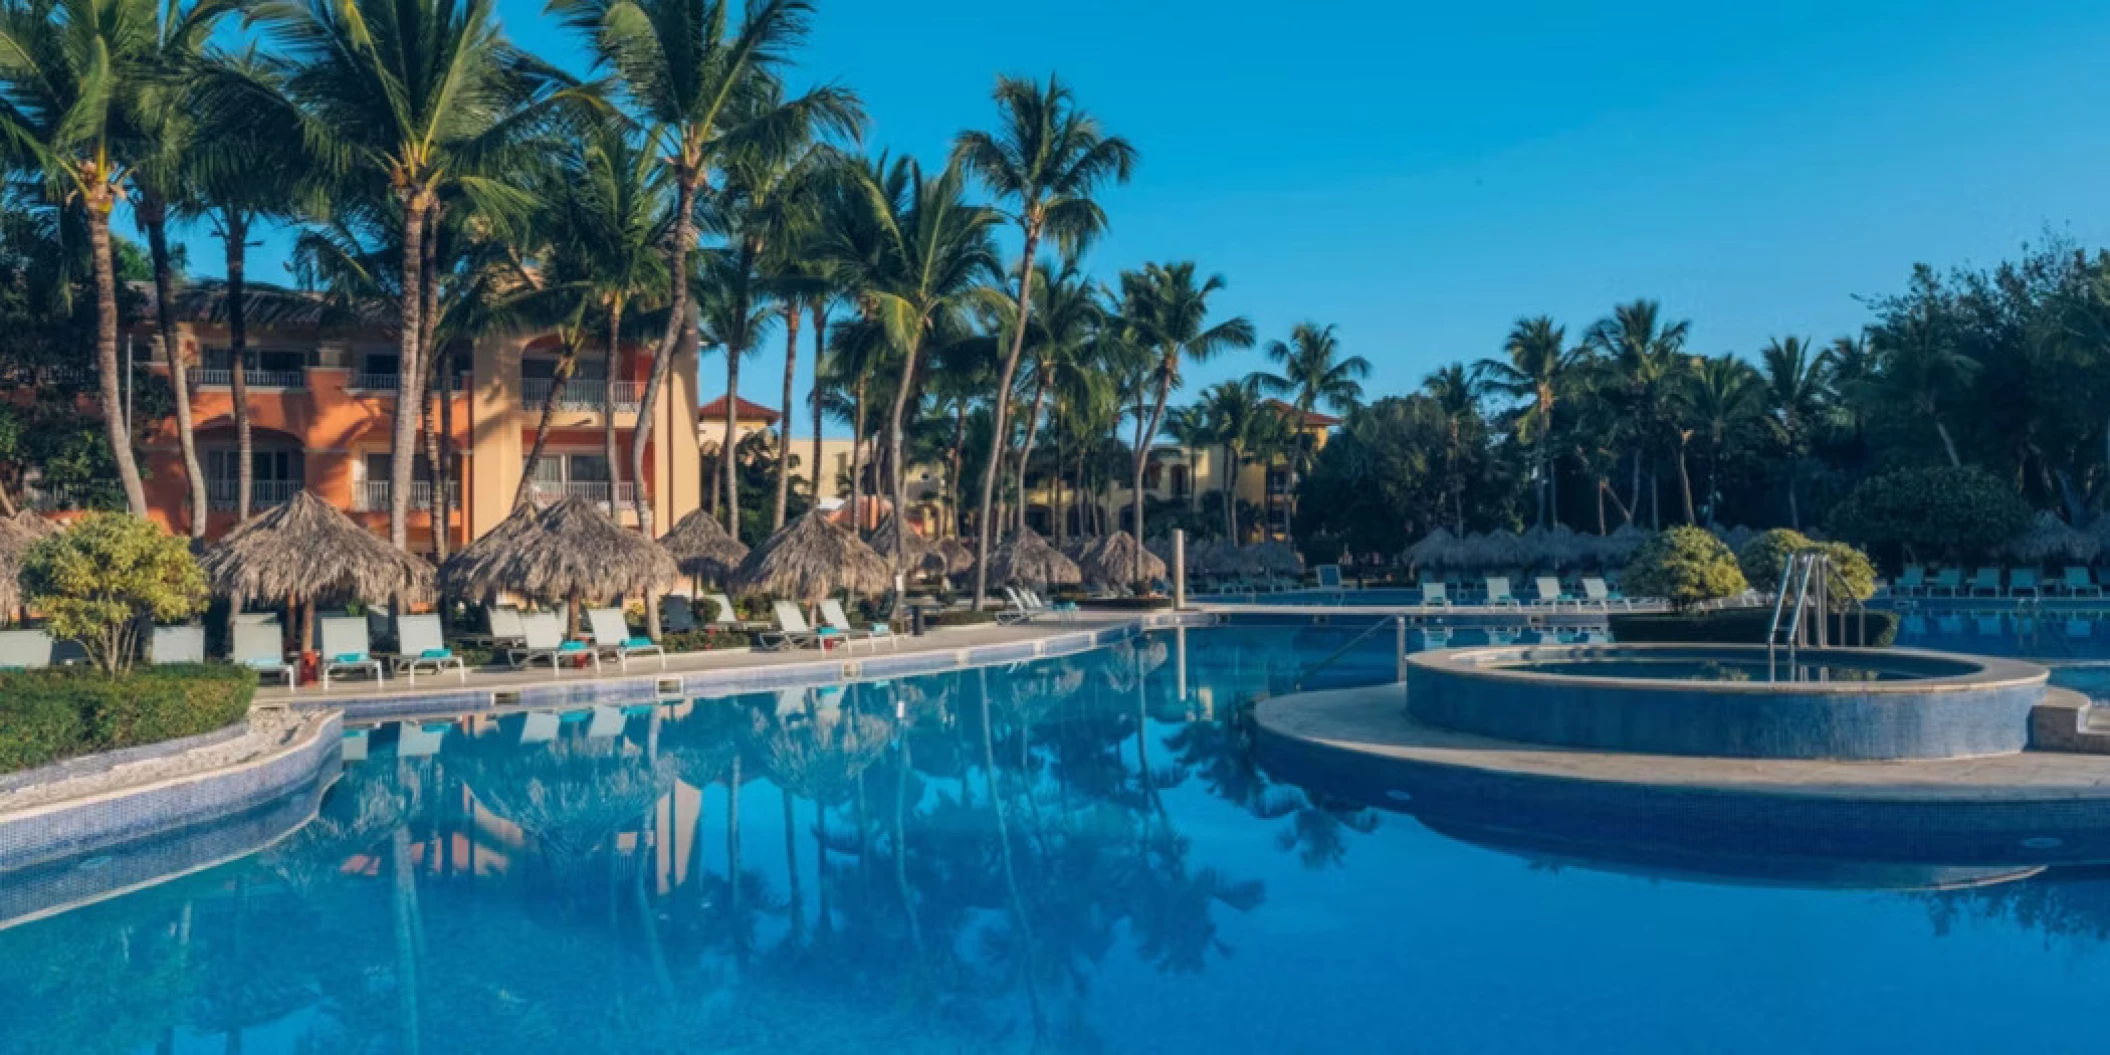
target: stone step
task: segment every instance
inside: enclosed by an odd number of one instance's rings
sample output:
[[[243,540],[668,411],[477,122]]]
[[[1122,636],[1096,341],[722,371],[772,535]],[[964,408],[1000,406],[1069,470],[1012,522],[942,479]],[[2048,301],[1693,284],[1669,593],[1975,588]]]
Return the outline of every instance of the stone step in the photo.
[[[2044,699],[2032,709],[2030,717],[2030,747],[2035,750],[2090,754],[2110,755],[2110,708],[2095,707],[2089,698],[2072,690],[2054,687],[2047,689]]]

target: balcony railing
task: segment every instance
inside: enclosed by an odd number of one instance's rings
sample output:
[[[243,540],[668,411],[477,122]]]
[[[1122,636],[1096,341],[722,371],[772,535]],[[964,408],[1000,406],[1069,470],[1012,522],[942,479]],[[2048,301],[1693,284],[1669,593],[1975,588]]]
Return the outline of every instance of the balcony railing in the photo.
[[[355,390],[394,392],[399,387],[400,375],[395,373],[355,373],[350,376],[348,388]]]
[[[120,481],[113,478],[61,483],[51,483],[36,481],[25,483],[22,495],[23,504],[28,508],[39,511],[62,511],[110,508],[122,508],[125,502]]]
[[[304,481],[295,480],[260,480],[252,480],[251,501],[252,511],[270,508],[287,502],[305,487]],[[237,480],[208,478],[207,483],[208,505],[211,510],[233,510],[238,507],[237,498],[239,491]]]
[[[355,512],[384,512],[389,510],[392,491],[392,480],[361,482],[354,487],[353,508]],[[416,510],[429,510],[433,509],[435,489],[431,480],[413,480],[411,487],[411,507]],[[460,510],[459,481],[449,480],[446,493],[450,510]]]
[[[568,482],[534,481],[530,487],[530,498],[539,506],[546,506],[566,497],[576,497],[597,503],[605,510],[609,510],[609,483],[602,481],[574,481]],[[630,509],[636,493],[636,484],[625,482],[615,488],[616,506],[620,509]]]
[[[263,388],[302,389],[307,387],[306,370],[264,370],[252,368],[245,370],[245,385]],[[228,368],[200,368],[193,373],[194,382],[201,387],[230,387],[232,383],[232,370]]]
[[[608,393],[606,381],[574,379],[567,382],[558,402],[558,409],[569,412],[596,412],[603,408]],[[643,385],[638,382],[614,381],[614,397],[618,413],[635,413],[640,405]],[[555,383],[553,379],[534,378],[523,380],[523,403],[529,409],[538,411],[547,400]]]

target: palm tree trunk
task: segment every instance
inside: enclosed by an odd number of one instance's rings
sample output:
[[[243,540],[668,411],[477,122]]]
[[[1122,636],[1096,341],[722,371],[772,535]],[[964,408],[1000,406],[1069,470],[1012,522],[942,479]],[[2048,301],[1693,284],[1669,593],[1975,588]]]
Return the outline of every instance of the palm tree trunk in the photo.
[[[1676,466],[1680,484],[1685,520],[1687,524],[1697,524],[1691,482],[1687,462],[1687,443],[1681,438],[1676,451]]]
[[[439,369],[438,382],[439,399],[438,456],[434,472],[433,516],[436,556],[442,562],[448,557],[451,546],[452,501],[450,493],[453,476],[454,449],[453,442],[453,398],[454,364],[451,356],[440,354],[437,359]]]
[[[782,419],[779,425],[777,480],[772,531],[783,528],[787,517],[790,488],[791,433],[795,403],[794,378],[798,348],[798,338],[802,314],[797,302],[790,302],[784,312],[786,347],[782,389]],[[813,471],[818,472],[817,460]]]
[[[865,399],[867,382],[865,377],[861,376],[856,381],[853,393],[853,428],[849,501],[850,528],[861,539],[864,534],[863,520],[861,508],[863,467],[862,460],[863,443],[865,432]]]
[[[180,451],[190,495],[189,534],[194,541],[203,539],[206,531],[208,500],[205,478],[196,447],[187,363],[176,336],[173,314],[173,282],[166,230],[166,206],[157,195],[144,195],[137,207],[138,218],[147,230],[156,296],[156,323],[164,354],[168,361]]]
[[[1026,512],[1028,505],[1026,482],[1027,468],[1034,445],[1048,386],[1044,367],[1036,382],[1031,409],[1025,421],[1025,430],[1017,462],[1016,477],[1019,498],[1017,524],[1022,531],[1027,525]]]
[[[411,188],[398,192],[403,208],[403,258],[401,266],[399,324],[399,387],[391,450],[389,527],[391,543],[399,549],[408,550],[408,523],[413,475],[413,457],[416,446],[415,382],[421,368],[423,249],[427,233],[424,221],[431,203],[427,192],[420,188]]]
[[[644,483],[646,450],[654,418],[654,409],[677,347],[687,328],[688,285],[685,280],[687,255],[695,236],[692,216],[696,191],[703,178],[702,171],[688,171],[677,180],[675,228],[669,250],[669,272],[673,288],[666,327],[656,348],[642,397],[632,440],[633,507],[640,532],[649,538],[656,534]],[[647,618],[657,621],[657,605],[648,597]],[[667,481],[660,481],[659,491],[668,492]]]
[[[236,517],[238,522],[248,520],[251,510],[254,444],[247,397],[246,374],[246,240],[248,216],[238,210],[229,209],[223,218],[222,231],[225,244],[226,289],[229,337],[231,402],[236,434]]]
[[[608,334],[604,356],[603,442],[603,455],[607,466],[609,511],[612,517],[620,518],[619,498],[621,477],[617,430],[615,422],[618,405],[616,395],[618,379],[621,375],[620,332],[624,306],[621,296],[610,300],[607,311]]]
[[[1145,539],[1143,482],[1153,440],[1162,427],[1178,350],[1174,347],[1161,365],[1152,410],[1146,421],[1139,419],[1132,477],[1132,512],[1134,536],[1139,543]],[[1132,579],[1140,579],[1141,546],[1137,551],[1138,568],[1133,569]]]
[[[575,368],[576,346],[567,339],[562,359],[554,372],[552,383],[541,410],[534,439],[523,463],[521,475],[511,509],[517,510],[530,500],[533,481],[543,455],[556,410]]]
[[[792,941],[794,945],[804,944],[804,906],[796,847],[796,826],[793,794],[788,788],[781,788],[781,794],[787,875],[788,899]]]
[[[894,542],[890,556],[895,586],[895,602],[898,607],[905,568],[905,538],[908,531],[903,437],[906,409],[913,390],[921,343],[920,336],[905,351],[899,383],[893,401],[888,429],[888,456],[891,472],[892,515],[895,519]]]
[[[811,308],[814,337],[814,369],[815,377],[812,395],[812,457],[813,467],[812,490],[812,504],[816,509],[822,500],[823,418],[822,410],[823,394],[820,372],[825,352],[826,326],[826,307],[817,301]]]
[[[1227,532],[1227,540],[1232,546],[1240,543],[1236,505],[1236,482],[1238,459],[1231,445],[1226,445],[1224,449],[1227,468],[1226,469],[1222,491],[1225,501]]]
[[[953,495],[953,518],[952,533],[955,538],[959,537],[961,502],[960,479],[964,454],[967,401],[963,399],[957,402],[955,409],[955,432],[949,453],[947,478]]]
[[[1952,468],[1961,468],[1961,462],[1952,437],[1945,423],[1937,416],[1932,419]]]
[[[1024,241],[1021,258],[1014,330],[1011,343],[999,373],[994,398],[992,443],[990,456],[984,468],[979,505],[973,609],[980,610],[986,597],[988,585],[986,568],[992,541],[992,512],[1007,428],[1011,389],[1020,362],[1031,309],[1031,288],[1041,231],[1037,202],[1025,202]]]
[[[900,754],[893,814],[893,840],[894,876],[912,946],[919,956],[925,947],[907,871],[906,825],[908,783],[913,770],[911,747],[912,737],[902,736],[900,740]]]
[[[126,497],[128,509],[134,516],[147,517],[148,508],[127,422],[121,384],[121,365],[118,359],[118,311],[109,221],[113,195],[108,187],[97,182],[87,208],[97,301],[97,346],[101,400],[106,434]]]

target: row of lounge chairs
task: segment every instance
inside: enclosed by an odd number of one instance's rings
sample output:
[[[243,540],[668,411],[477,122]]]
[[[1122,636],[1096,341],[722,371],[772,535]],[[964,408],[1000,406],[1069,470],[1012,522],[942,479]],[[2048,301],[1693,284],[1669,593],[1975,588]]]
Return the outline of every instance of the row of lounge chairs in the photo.
[[[1528,599],[1520,598],[1514,593],[1507,576],[1489,576],[1484,580],[1482,605],[1493,607],[1557,607],[1564,605],[1610,609],[1614,607],[1630,608],[1635,603],[1609,587],[1603,578],[1592,576],[1581,578],[1582,593],[1577,595],[1564,588],[1557,576],[1538,576],[1534,584],[1536,595]],[[1422,584],[1422,605],[1430,607],[1447,607],[1454,603],[1447,584],[1438,580]]]
[[[1925,565],[1907,565],[1897,580],[1888,586],[1892,596],[1965,597],[2035,596],[2104,597],[2104,589],[2087,566],[2066,565],[2060,578],[2045,580],[2034,567],[2004,569],[1997,566],[1980,566],[1967,581],[1960,567],[1938,567],[1930,578]]]
[[[1040,597],[1037,591],[1027,588],[1007,587],[1004,588],[1008,606],[998,612],[996,618],[999,625],[1012,625],[1028,622],[1038,617],[1052,616],[1063,622],[1073,622],[1080,608],[1074,602],[1064,601],[1049,602]]]

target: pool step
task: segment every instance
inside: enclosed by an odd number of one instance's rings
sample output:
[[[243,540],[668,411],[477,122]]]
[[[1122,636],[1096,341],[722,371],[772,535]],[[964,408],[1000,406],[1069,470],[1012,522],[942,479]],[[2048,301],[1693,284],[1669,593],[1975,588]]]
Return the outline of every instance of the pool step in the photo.
[[[2071,690],[2055,687],[2047,689],[2044,700],[2031,709],[2030,747],[2034,750],[2110,755],[2110,709],[2093,706],[2089,698]]]

